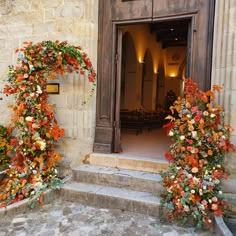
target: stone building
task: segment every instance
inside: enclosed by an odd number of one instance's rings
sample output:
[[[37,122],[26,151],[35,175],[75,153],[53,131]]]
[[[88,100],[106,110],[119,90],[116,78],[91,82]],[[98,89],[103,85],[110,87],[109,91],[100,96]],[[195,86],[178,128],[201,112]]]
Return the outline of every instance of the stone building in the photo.
[[[219,103],[225,108],[225,121],[236,128],[236,83],[234,77],[236,77],[236,2],[232,0],[144,0],[130,1],[123,0],[0,0],[0,88],[4,86],[4,80],[8,65],[15,64],[16,60],[15,49],[22,46],[24,41],[38,42],[44,40],[66,40],[72,44],[81,46],[88,53],[98,73],[97,93],[86,105],[82,105],[82,101],[88,96],[89,86],[84,77],[73,74],[56,80],[60,85],[60,95],[50,95],[50,100],[57,106],[57,118],[61,126],[65,128],[66,135],[60,144],[60,150],[64,157],[64,165],[77,166],[89,153],[108,153],[121,152],[126,153],[124,141],[125,137],[120,130],[121,110],[125,112],[142,107],[150,111],[164,110],[167,103],[167,94],[170,90],[174,92],[175,96],[182,95],[183,89],[183,79],[185,75],[190,76],[196,80],[202,89],[208,89],[214,84],[224,84],[224,89],[219,98]],[[236,192],[233,182],[236,177],[236,161],[234,153],[225,158],[231,174],[224,187],[227,192]],[[7,106],[14,101],[1,94],[0,123],[6,125],[9,121],[10,112]],[[236,145],[236,135],[234,131],[231,138]],[[136,148],[138,153],[142,152],[137,144]]]

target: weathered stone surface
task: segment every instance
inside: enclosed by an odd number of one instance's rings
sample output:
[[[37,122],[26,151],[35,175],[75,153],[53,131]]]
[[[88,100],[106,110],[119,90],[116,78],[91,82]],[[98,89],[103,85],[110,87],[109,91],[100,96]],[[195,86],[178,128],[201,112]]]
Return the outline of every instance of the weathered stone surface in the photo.
[[[93,184],[97,184],[121,188],[126,188],[134,190],[152,192],[160,192],[162,185],[161,177],[159,174],[137,171],[133,171],[121,169],[114,168],[110,168],[95,166],[87,165],[83,165],[73,169],[73,177],[75,181],[80,182]]]
[[[88,184],[72,182],[65,185],[62,190],[62,197],[67,200],[72,201],[76,201],[85,204],[107,208],[112,208],[132,211],[149,215],[154,216],[158,216],[160,201],[160,199],[152,193],[136,191],[133,190],[117,188],[92,184]]]
[[[212,75],[212,84],[216,84],[220,85],[224,84],[224,89],[219,97],[219,102],[223,107],[225,111],[225,123],[229,124],[235,128],[236,126],[235,99],[236,95],[236,84],[235,80],[236,72],[236,54],[235,50],[236,34],[236,29],[235,25],[236,21],[236,8],[235,1],[226,1],[216,0],[215,11],[215,18],[214,37],[213,52]],[[226,157],[226,167],[230,170],[231,178],[235,180],[236,176],[236,168],[235,155],[230,153],[230,157]],[[225,182],[224,186],[226,190],[231,192],[234,188],[232,180]],[[236,132],[234,131],[231,139],[234,144],[236,144]]]
[[[141,236],[145,235],[152,236],[162,235],[187,236],[213,236],[214,234],[209,231],[198,230],[194,228],[190,227],[185,228],[174,224],[164,224],[160,223],[158,218],[150,217],[141,214],[125,211],[90,207],[74,202],[69,202],[57,200],[52,203],[43,205],[35,209],[19,215],[14,215],[13,219],[21,217],[25,218],[26,222],[24,227],[20,231],[13,226],[11,217],[5,217],[1,218],[0,227],[0,236],[15,235],[37,236],[52,235],[57,235],[84,236],[88,235],[93,236],[103,235],[110,236],[135,236],[133,235]],[[55,217],[51,217],[56,212],[67,212],[67,214],[60,214]]]
[[[166,170],[168,166],[168,162],[166,160],[162,159],[158,159],[158,160],[154,158],[142,157],[128,155],[116,154],[109,154],[91,153],[88,159],[86,160],[89,164],[97,166],[103,166],[116,168],[133,170],[151,172],[155,173],[159,173],[160,171],[164,171]]]
[[[45,40],[54,40],[67,41],[72,44],[81,46],[88,54],[96,69],[97,52],[98,4],[98,0],[82,0],[78,1],[50,0],[13,0],[0,0],[0,41],[1,45],[0,66],[0,90],[5,82],[1,80],[6,76],[8,65],[16,64],[17,55],[15,55],[15,49],[22,46],[24,41],[32,41],[35,43]],[[83,155],[92,152],[93,145],[95,114],[95,97],[86,105],[82,107],[82,102],[89,94],[91,87],[89,87],[86,77],[73,74],[55,81],[61,84],[61,90],[59,95],[51,95],[52,103],[56,104],[58,113],[57,117],[60,125],[66,129],[65,147],[62,147],[64,158],[73,165],[79,164]],[[8,106],[12,101],[1,95],[2,98],[0,109],[0,124],[8,124],[10,120]],[[73,138],[75,142],[71,142]]]

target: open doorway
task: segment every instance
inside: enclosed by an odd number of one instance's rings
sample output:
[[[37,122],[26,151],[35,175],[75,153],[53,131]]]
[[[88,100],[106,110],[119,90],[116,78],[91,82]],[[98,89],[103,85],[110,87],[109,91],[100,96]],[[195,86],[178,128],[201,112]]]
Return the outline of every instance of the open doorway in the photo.
[[[163,158],[171,143],[162,127],[166,121],[165,118],[169,113],[169,108],[178,96],[183,96],[184,82],[184,77],[188,73],[191,55],[187,52],[191,52],[190,47],[191,38],[189,33],[190,29],[190,19],[180,19],[182,20],[168,21],[154,23],[127,25],[118,28],[123,31],[122,44],[121,73],[120,96],[120,107],[121,147],[122,153],[132,155],[145,156],[157,158]]]

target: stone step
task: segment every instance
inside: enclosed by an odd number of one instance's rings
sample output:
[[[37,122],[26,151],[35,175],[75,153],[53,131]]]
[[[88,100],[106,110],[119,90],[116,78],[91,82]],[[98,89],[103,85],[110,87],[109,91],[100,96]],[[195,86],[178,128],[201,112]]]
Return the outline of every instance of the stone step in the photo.
[[[74,182],[73,182],[69,182],[64,185],[60,192],[60,196],[65,200],[77,202],[88,205],[103,208],[107,208],[118,209],[128,211],[135,212],[152,216],[158,216],[159,214],[160,198],[151,193],[131,190],[120,188],[91,184]]]
[[[82,165],[72,169],[73,179],[74,181],[92,184],[97,184],[114,187],[125,188],[133,190],[156,193],[154,192],[160,192],[162,188],[162,179],[160,175],[156,173],[128,170],[109,167],[105,167],[88,165]]]
[[[86,156],[84,160],[83,161],[84,164],[88,164],[98,166],[112,167],[115,168],[133,170],[149,172],[158,173],[161,171],[163,171],[167,170],[168,166],[168,162],[164,159],[145,157],[134,156],[121,154],[109,154],[93,153],[91,154]]]

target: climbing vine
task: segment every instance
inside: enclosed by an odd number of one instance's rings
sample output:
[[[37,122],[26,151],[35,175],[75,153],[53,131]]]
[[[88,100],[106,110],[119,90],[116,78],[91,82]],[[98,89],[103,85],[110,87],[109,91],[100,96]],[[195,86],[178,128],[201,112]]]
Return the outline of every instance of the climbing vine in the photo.
[[[56,120],[54,106],[47,101],[48,97],[46,89],[47,81],[55,79],[57,75],[63,76],[74,71],[81,74],[87,74],[88,79],[94,86],[96,74],[91,62],[86,53],[84,53],[80,47],[70,45],[66,42],[53,41],[45,41],[35,44],[26,41],[23,48],[15,50],[18,55],[18,62],[16,66],[9,66],[7,77],[8,83],[5,87],[3,92],[7,95],[14,95],[15,99],[15,103],[12,107],[13,113],[12,122],[8,129],[14,136],[10,141],[14,151],[11,157],[10,165],[7,171],[7,177],[0,184],[0,206],[2,207],[29,197],[36,197],[40,202],[42,199],[42,194],[46,188],[61,188],[61,181],[57,174],[56,164],[61,158],[60,154],[55,150],[55,145],[64,134],[64,129],[60,128]]]

